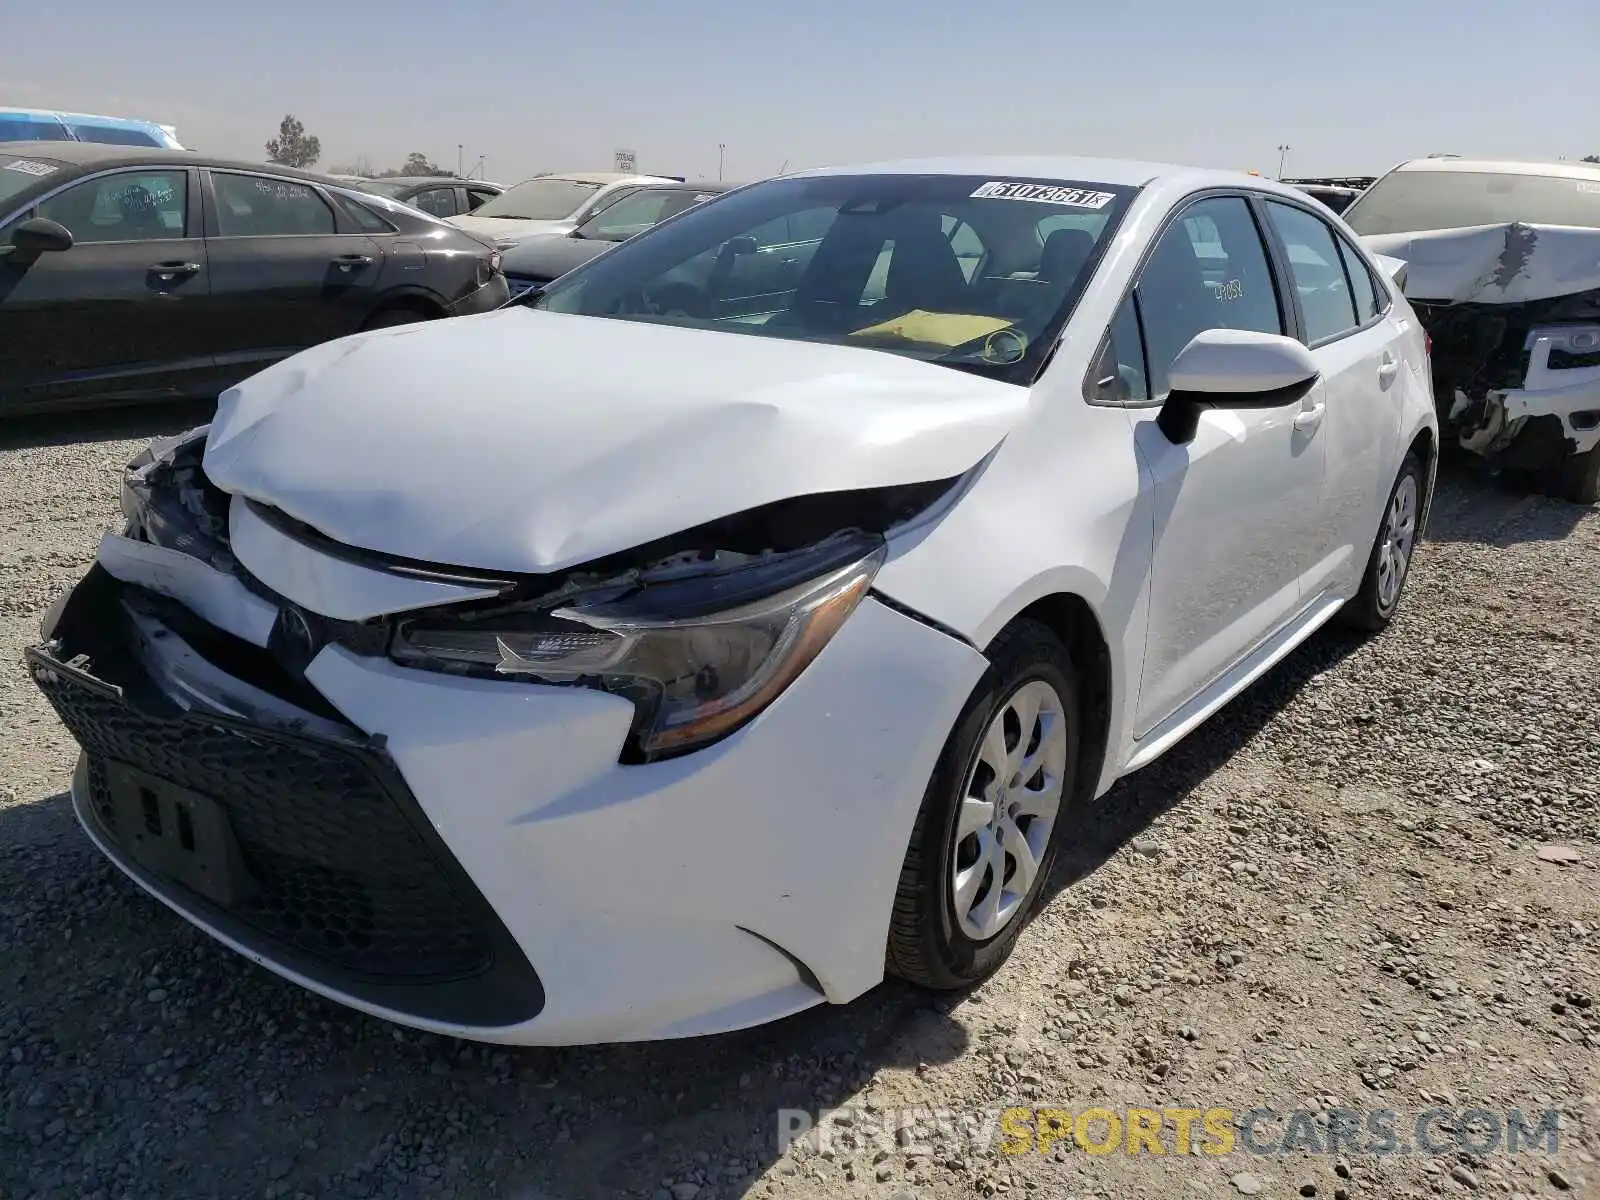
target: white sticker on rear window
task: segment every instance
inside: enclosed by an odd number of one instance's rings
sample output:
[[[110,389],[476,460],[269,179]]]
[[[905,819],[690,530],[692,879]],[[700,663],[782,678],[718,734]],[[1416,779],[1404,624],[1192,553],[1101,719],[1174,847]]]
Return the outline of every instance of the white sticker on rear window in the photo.
[[[1046,203],[1078,208],[1101,209],[1115,198],[1115,194],[1056,185],[1002,181],[990,181],[981,186],[971,194],[971,198],[995,198]]]
[[[51,164],[29,160],[18,160],[5,165],[5,169],[15,171],[37,177],[44,177],[57,171],[58,167]]]

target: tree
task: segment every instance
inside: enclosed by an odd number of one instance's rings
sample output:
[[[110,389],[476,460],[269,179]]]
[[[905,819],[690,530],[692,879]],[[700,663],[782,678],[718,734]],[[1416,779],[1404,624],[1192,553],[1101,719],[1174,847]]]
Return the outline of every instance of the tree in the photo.
[[[320,139],[306,134],[304,124],[291,114],[287,114],[280,123],[279,136],[266,142],[265,147],[269,162],[297,168],[309,168],[317,162],[321,155]]]
[[[1600,163],[1600,155],[1590,155],[1584,157],[1581,161],[1588,163]]]
[[[431,162],[426,155],[420,152],[411,152],[398,172],[400,176],[414,177],[419,176],[432,177],[453,176],[454,172],[449,171]]]

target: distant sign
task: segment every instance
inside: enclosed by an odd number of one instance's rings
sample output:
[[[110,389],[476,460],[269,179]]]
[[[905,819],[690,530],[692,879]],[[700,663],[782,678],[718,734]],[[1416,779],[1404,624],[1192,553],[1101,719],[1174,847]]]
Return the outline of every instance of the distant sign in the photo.
[[[615,171],[619,173],[635,173],[636,165],[636,153],[632,150],[619,149],[614,152],[614,163]]]

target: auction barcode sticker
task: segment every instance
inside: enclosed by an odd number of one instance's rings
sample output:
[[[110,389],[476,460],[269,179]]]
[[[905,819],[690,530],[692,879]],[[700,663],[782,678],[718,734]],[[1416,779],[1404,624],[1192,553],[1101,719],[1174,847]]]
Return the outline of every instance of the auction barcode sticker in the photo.
[[[15,171],[37,177],[43,177],[55,173],[58,169],[55,165],[29,160],[19,160],[6,164],[5,169]]]
[[[983,184],[971,194],[971,198],[995,198],[1046,203],[1097,210],[1114,200],[1115,194],[1057,185],[1004,181],[991,181]]]

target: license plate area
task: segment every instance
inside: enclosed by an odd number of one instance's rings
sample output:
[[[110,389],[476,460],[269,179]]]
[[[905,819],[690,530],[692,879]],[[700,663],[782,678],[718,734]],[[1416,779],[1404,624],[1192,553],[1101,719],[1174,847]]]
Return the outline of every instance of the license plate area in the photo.
[[[122,763],[106,762],[105,776],[119,834],[127,852],[143,869],[184,886],[222,906],[232,908],[251,900],[260,890],[243,857],[224,808],[217,801]]]

